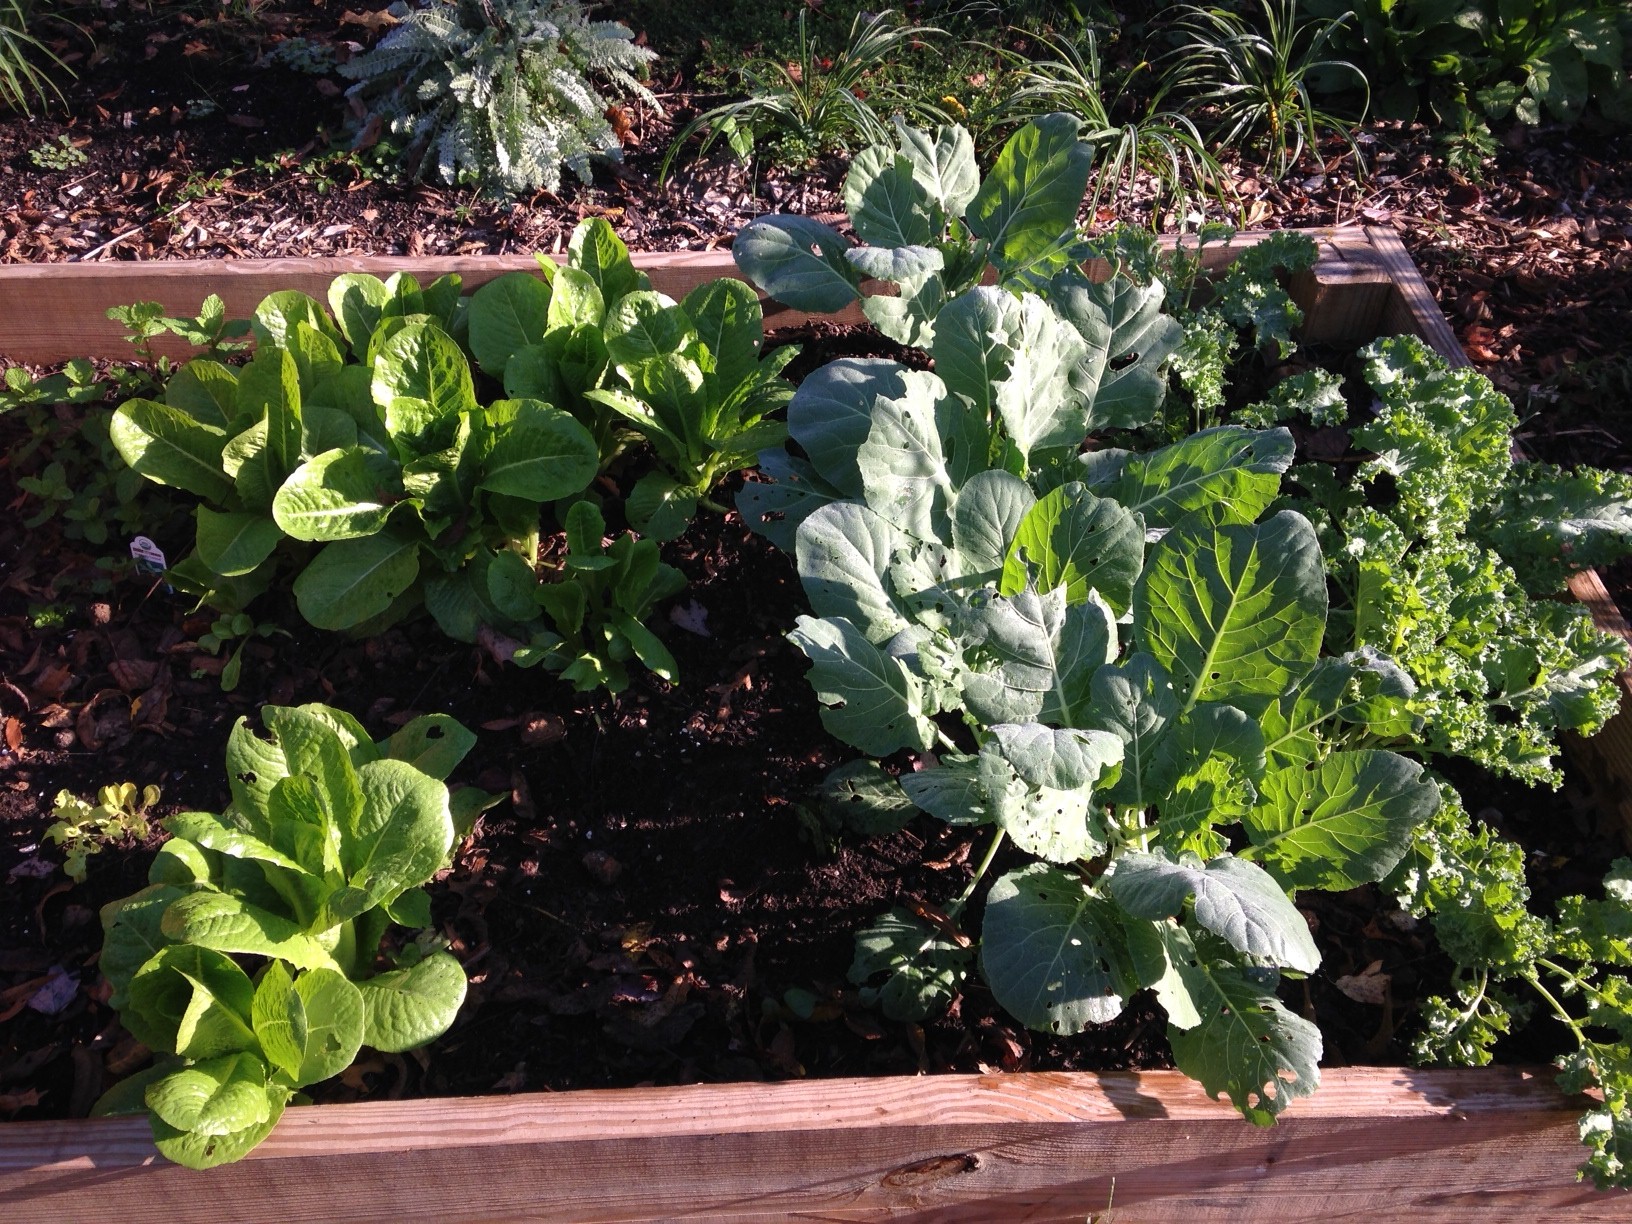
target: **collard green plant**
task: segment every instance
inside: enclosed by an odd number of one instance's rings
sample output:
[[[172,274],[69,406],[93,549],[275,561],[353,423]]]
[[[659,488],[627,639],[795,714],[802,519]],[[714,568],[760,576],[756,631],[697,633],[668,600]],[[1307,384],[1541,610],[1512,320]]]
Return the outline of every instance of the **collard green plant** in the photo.
[[[474,744],[474,736],[445,715],[423,716],[378,744],[344,711],[311,705],[262,709],[268,739],[240,719],[229,738],[226,760],[233,800],[223,813],[185,812],[164,821],[171,837],[155,858],[148,887],[103,909],[105,942],[100,964],[125,1027],[159,1056],[153,1067],[116,1085],[99,1103],[96,1113],[148,1112],[159,1152],[178,1163],[200,1169],[239,1159],[266,1138],[299,1090],[343,1072],[364,1045],[387,1052],[412,1050],[446,1032],[465,996],[465,971],[430,938],[408,944],[382,963],[381,939],[393,923],[421,932],[432,926],[429,899],[421,886],[449,860],[455,837],[490,797],[465,790],[453,807],[444,780]]]
[[[1481,756],[1439,684],[1447,659],[1464,653],[1512,683],[1480,710],[1490,725],[1517,723],[1523,764],[1546,770],[1533,754],[1560,728],[1590,730],[1601,718],[1626,650],[1569,609],[1533,601],[1464,642],[1456,617],[1428,651],[1377,609],[1381,585],[1359,594],[1341,576],[1373,558],[1337,530],[1332,506],[1360,496],[1384,468],[1395,475],[1403,533],[1426,531],[1425,551],[1481,498],[1445,454],[1506,455],[1510,426],[1460,374],[1435,370],[1422,348],[1384,341],[1367,356],[1385,410],[1356,440],[1378,456],[1347,485],[1325,474],[1326,501],[1294,496],[1294,435],[1278,419],[1351,420],[1336,378],[1300,378],[1252,409],[1264,426],[1218,425],[1176,437],[1165,412],[1169,368],[1183,325],[1162,310],[1170,294],[1148,260],[1149,240],[1101,243],[1148,275],[1090,284],[1075,267],[1074,208],[1044,232],[1016,231],[1021,248],[1062,252],[1055,266],[950,293],[913,332],[934,359],[933,374],[880,359],[840,359],[808,376],[788,406],[791,451],[767,453],[738,503],[747,523],[793,553],[812,610],[789,636],[807,656],[825,728],[866,755],[830,776],[823,799],[845,823],[872,831],[901,825],[915,810],[992,833],[971,885],[938,915],[898,907],[859,935],[851,978],[894,1019],[921,1019],[946,1006],[977,967],[1000,1004],[1028,1025],[1063,1035],[1115,1017],[1134,993],[1151,988],[1164,1009],[1176,1064],[1261,1125],[1317,1085],[1321,1035],[1277,998],[1280,977],[1314,972],[1320,955],[1292,898],[1303,889],[1343,890],[1389,878],[1439,819],[1441,792],[1418,758],[1436,753]],[[1297,318],[1272,273],[1313,257],[1294,237],[1264,246],[1213,285],[1209,308],[1231,341],[1250,334],[1272,362],[1285,357]],[[745,267],[838,306],[855,297],[845,246],[783,217],[750,241]],[[1005,844],[1031,859],[992,882],[974,930],[978,886]],[[993,170],[1017,185],[1043,178],[1024,147]],[[1559,633],[1557,640],[1521,633],[1524,616]],[[1444,511],[1425,523],[1408,517],[1419,502]],[[1456,693],[1465,708],[1492,689]]]
[[[1059,112],[1029,122],[1004,145],[990,172],[981,178],[969,132],[953,124],[930,134],[897,122],[895,140],[869,146],[855,157],[844,183],[844,200],[861,246],[853,246],[833,228],[804,217],[778,214],[758,218],[742,229],[732,247],[737,264],[762,291],[797,309],[830,313],[858,300],[870,321],[897,342],[927,348],[933,344],[936,317],[947,301],[978,283],[989,264],[1004,288],[1041,284],[1089,252],[1075,225],[1094,159],[1093,146],[1081,137],[1082,120]],[[864,279],[895,286],[895,293],[863,294]]]
[[[376,138],[383,128],[403,149],[403,166],[413,178],[434,173],[448,184],[472,183],[499,197],[558,188],[562,164],[589,183],[593,158],[621,161],[621,141],[606,117],[608,102],[591,81],[596,76],[656,107],[656,100],[637,77],[656,55],[633,42],[630,30],[615,22],[589,20],[582,0],[430,0],[415,8],[399,1],[388,11],[400,21],[373,49],[340,65],[341,74],[357,82],[347,93],[367,110]]]

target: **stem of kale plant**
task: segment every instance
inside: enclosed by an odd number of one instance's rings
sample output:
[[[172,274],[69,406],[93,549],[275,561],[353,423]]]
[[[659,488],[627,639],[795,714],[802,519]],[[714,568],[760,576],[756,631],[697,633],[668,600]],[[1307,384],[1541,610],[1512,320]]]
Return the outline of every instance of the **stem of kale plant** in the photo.
[[[724,514],[728,513],[730,508],[706,496],[699,495],[698,500],[698,505],[715,513]]]
[[[1571,1031],[1579,1044],[1584,1045],[1585,1039],[1582,1032],[1581,1023],[1564,1008],[1561,1003],[1541,981],[1539,974],[1533,968],[1525,974],[1525,978],[1530,984],[1549,1004],[1557,1016]],[[1538,960],[1536,964],[1544,964],[1551,972],[1562,972],[1556,965]],[[1574,977],[1566,972],[1562,974],[1567,977]]]

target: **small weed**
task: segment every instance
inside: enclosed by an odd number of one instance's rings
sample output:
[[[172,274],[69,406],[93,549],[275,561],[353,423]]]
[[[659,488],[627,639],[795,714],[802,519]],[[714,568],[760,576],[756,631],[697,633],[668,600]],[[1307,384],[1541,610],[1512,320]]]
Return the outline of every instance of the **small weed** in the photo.
[[[59,134],[54,141],[45,142],[30,151],[29,159],[36,168],[63,171],[72,170],[87,163],[88,156],[83,149],[75,145],[66,134]]]
[[[269,638],[275,635],[291,636],[288,632],[271,623],[257,623],[246,612],[221,616],[213,623],[209,632],[201,636],[198,641],[200,648],[217,657],[233,640],[238,640],[238,646],[232,652],[220,674],[221,689],[225,692],[235,691],[241,679],[242,659],[244,648],[252,637]]]

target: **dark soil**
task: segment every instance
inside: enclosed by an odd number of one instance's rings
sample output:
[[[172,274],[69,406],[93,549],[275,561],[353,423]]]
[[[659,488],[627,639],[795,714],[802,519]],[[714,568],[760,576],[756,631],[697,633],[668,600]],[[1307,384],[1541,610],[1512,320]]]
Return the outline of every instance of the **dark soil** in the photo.
[[[421,712],[445,710],[480,732],[480,745],[453,781],[506,793],[432,888],[436,922],[472,975],[471,997],[451,1033],[415,1055],[371,1056],[320,1092],[322,1099],[917,1071],[1158,1067],[1167,1061],[1160,1010],[1142,996],[1118,1022],[1063,1041],[1020,1029],[972,984],[949,1015],[921,1027],[889,1023],[861,1005],[846,978],[855,926],[898,901],[943,902],[964,887],[981,847],[926,818],[887,838],[832,841],[810,790],[845,754],[822,732],[801,657],[783,639],[803,601],[788,563],[732,517],[705,519],[668,551],[691,584],[659,631],[681,665],[676,685],[643,675],[621,696],[577,697],[550,676],[499,667],[419,623],[358,643],[307,630],[292,607],[257,610],[293,633],[251,642],[238,691],[221,693],[218,660],[196,646],[212,618],[149,580],[97,562],[119,546],[91,547],[55,519],[25,527],[37,505],[15,482],[42,467],[47,451],[18,461],[23,413],[0,419],[0,785],[0,1117],[76,1116],[147,1055],[121,1032],[96,967],[100,906],[141,886],[154,840],[94,855],[84,885],[65,880],[43,835],[59,788],[85,796],[115,780],[160,785],[163,812],[224,805],[223,748],[232,723],[264,704],[343,704],[380,736]],[[658,190],[654,168],[689,101],[683,78],[659,81],[670,119],[634,108],[627,165],[509,207],[462,192],[395,185],[362,174],[347,147],[337,83],[258,63],[282,36],[367,40],[343,15],[381,6],[316,3],[244,27],[171,9],[123,10],[124,30],[93,29],[102,60],[80,63],[69,118],[0,125],[0,261],[559,250],[581,217],[604,215],[636,249],[707,248],[727,243],[741,223],[771,208],[837,217],[837,166],[757,179],[720,163],[691,168]],[[1429,277],[1474,360],[1531,408],[1527,445],[1556,461],[1628,464],[1628,431],[1600,381],[1629,377],[1614,360],[1632,323],[1632,141],[1583,133],[1512,142],[1479,187],[1446,172],[1424,130],[1373,130],[1365,185],[1335,161],[1271,187],[1240,175],[1252,225],[1395,224]],[[1403,1061],[1417,998],[1444,986],[1431,936],[1363,890],[1304,901],[1325,959],[1321,972],[1285,996],[1323,1027],[1329,1064]],[[1575,775],[1560,795],[1519,790],[1460,776],[1469,806],[1540,848],[1561,892],[1586,887],[1608,851],[1591,788]],[[143,527],[175,556],[186,549],[189,520],[149,489]],[[82,146],[88,162],[70,171],[37,170],[28,153],[61,132]],[[41,1009],[42,988],[67,975],[74,986],[54,1014]],[[827,333],[813,347],[830,356],[857,337]],[[214,100],[213,114],[189,116],[197,98]]]

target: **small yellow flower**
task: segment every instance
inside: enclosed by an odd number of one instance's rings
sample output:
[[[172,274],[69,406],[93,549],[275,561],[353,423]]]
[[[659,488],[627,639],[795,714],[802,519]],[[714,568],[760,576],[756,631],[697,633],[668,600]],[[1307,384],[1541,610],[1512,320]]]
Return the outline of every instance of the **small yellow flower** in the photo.
[[[940,98],[947,111],[959,119],[967,117],[967,110],[955,96],[945,95]]]

